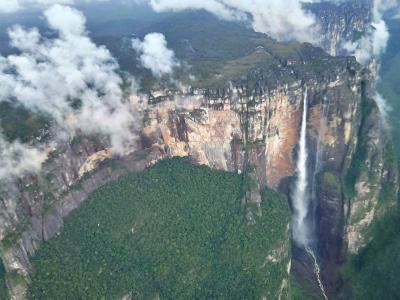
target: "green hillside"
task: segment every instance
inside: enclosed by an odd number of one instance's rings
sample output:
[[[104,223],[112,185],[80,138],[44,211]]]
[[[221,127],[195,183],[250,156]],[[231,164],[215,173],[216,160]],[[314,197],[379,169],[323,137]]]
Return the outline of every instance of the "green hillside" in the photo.
[[[400,266],[400,213],[398,205],[385,214],[376,218],[369,233],[370,242],[356,255],[351,257],[344,268],[346,282],[352,285],[350,294],[353,299],[389,299],[400,299],[400,280],[398,273]],[[382,64],[378,89],[392,109],[388,114],[387,120],[393,135],[393,142],[397,159],[399,158],[400,144],[400,132],[398,129],[400,125],[400,120],[397,115],[400,109],[400,50],[400,20],[391,20],[389,25],[391,36],[387,50],[382,59]],[[382,190],[380,196],[380,201],[386,201],[396,193],[389,189],[388,191]]]
[[[212,170],[206,167],[196,167],[181,158],[162,162],[142,173],[128,175],[95,191],[81,207],[66,219],[65,227],[60,234],[41,247],[36,256],[32,258],[33,266],[32,282],[29,287],[29,299],[116,299],[130,293],[134,299],[153,299],[158,296],[162,299],[260,299],[262,295],[272,299],[277,297],[283,279],[288,277],[286,269],[289,258],[289,236],[288,227],[290,214],[286,199],[269,190],[263,191],[262,215],[256,217],[255,225],[250,225],[245,215],[246,207],[241,206],[241,176],[230,173]],[[266,259],[270,254],[278,260]]]

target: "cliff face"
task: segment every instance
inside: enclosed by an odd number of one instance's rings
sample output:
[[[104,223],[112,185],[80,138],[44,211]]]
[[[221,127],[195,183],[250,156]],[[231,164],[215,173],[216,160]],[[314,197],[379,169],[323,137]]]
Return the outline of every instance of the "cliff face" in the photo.
[[[215,168],[238,172],[244,172],[245,156],[248,155],[248,163],[256,168],[257,178],[260,186],[268,186],[278,190],[285,180],[294,175],[295,160],[295,150],[297,143],[304,89],[306,85],[309,90],[309,104],[308,137],[313,148],[310,152],[318,151],[318,164],[325,160],[329,166],[339,172],[347,157],[353,132],[357,127],[357,112],[360,90],[358,83],[358,76],[352,78],[338,78],[334,81],[301,83],[300,81],[263,93],[256,94],[240,88],[226,91],[227,95],[219,98],[204,97],[195,109],[170,110],[162,105],[155,107],[149,112],[143,133],[143,141],[148,146],[159,147],[171,156],[190,156],[196,163],[208,165]]]
[[[380,118],[379,112],[372,102],[368,104],[372,106],[368,115],[364,116],[362,120],[362,126],[360,127],[358,148],[356,151],[353,163],[350,168],[348,173],[356,176],[352,181],[354,184],[347,193],[350,199],[349,206],[346,207],[348,215],[348,223],[346,227],[346,235],[348,243],[348,251],[353,254],[357,252],[360,247],[366,244],[367,240],[365,236],[365,231],[377,215],[385,210],[390,208],[396,202],[389,202],[387,206],[375,205],[379,202],[381,194],[386,189],[393,193],[388,200],[397,193],[396,189],[393,189],[397,180],[397,172],[393,161],[392,152],[393,150],[389,139],[385,131],[383,122]],[[356,167],[360,160],[365,161],[362,168]],[[365,149],[361,153],[359,149]]]
[[[317,17],[317,18],[321,33],[319,42],[322,48],[330,54],[334,56],[343,55],[347,55],[348,51],[344,47],[344,43],[356,41],[370,29],[372,17],[372,6],[373,4],[371,0],[357,0],[355,1],[348,1],[336,4],[326,2],[307,4],[305,4],[306,8]]]
[[[292,68],[300,74],[304,81],[294,79],[288,84],[277,85],[272,88],[262,82],[262,69],[249,75],[245,82],[238,82],[230,88],[198,91],[178,96],[184,99],[181,107],[172,106],[168,101],[150,105],[147,111],[140,141],[134,154],[120,159],[120,164],[130,170],[140,170],[166,157],[189,156],[196,164],[204,164],[214,168],[244,173],[249,166],[255,169],[253,176],[257,181],[258,187],[267,186],[285,193],[290,197],[291,184],[295,175],[296,147],[299,134],[304,88],[308,87],[308,101],[307,132],[309,160],[308,165],[313,196],[315,214],[310,214],[310,220],[315,224],[320,259],[326,280],[335,281],[332,276],[343,259],[346,237],[351,251],[356,251],[363,242],[363,229],[369,225],[378,206],[376,196],[385,176],[395,179],[395,173],[388,170],[383,162],[382,126],[373,121],[377,116],[376,109],[364,114],[361,107],[363,97],[362,73],[353,59],[336,59],[326,64],[336,63],[322,77],[320,73],[300,69],[296,63]],[[92,176],[86,174],[112,155],[107,149],[107,143],[94,139],[82,138],[53,153],[40,176],[27,176],[19,184],[19,194],[12,193],[13,197],[5,197],[3,204],[14,203],[3,210],[1,232],[3,243],[3,259],[8,270],[17,270],[22,275],[27,275],[29,270],[29,255],[34,253],[40,242],[54,236],[62,226],[64,217],[84,200],[88,193],[104,183],[117,177],[124,172],[112,165],[104,167]],[[362,173],[358,174],[355,193],[351,200],[344,195],[342,181],[333,181],[329,178],[342,178],[350,168],[360,146],[369,158],[368,170],[374,173],[376,180],[372,182]],[[309,273],[301,254],[295,255],[292,268],[295,274]],[[250,193],[249,201],[259,203],[260,197],[255,193]],[[360,143],[358,139],[360,130],[367,140]]]
[[[151,96],[149,106],[145,113],[143,128],[138,134],[140,138],[131,153],[123,157],[114,157],[110,151],[108,142],[97,137],[81,137],[58,147],[51,154],[41,174],[27,176],[20,180],[17,186],[3,195],[0,202],[0,239],[2,243],[1,253],[7,272],[19,274],[8,281],[16,298],[23,298],[25,280],[28,276],[30,268],[29,258],[43,242],[56,235],[63,225],[63,218],[85,200],[88,194],[103,184],[117,178],[128,171],[140,171],[162,159],[178,156],[189,156],[194,163],[207,165],[213,168],[243,173],[253,170],[250,175],[258,184],[246,195],[245,200],[259,205],[261,198],[258,191],[265,185],[286,194],[290,200],[293,186],[304,91],[308,89],[307,137],[308,170],[312,201],[308,218],[313,225],[318,260],[321,265],[322,277],[329,294],[334,294],[339,280],[338,269],[348,253],[356,253],[368,240],[367,233],[373,219],[395,204],[392,200],[384,202],[383,192],[396,193],[397,171],[391,162],[390,141],[378,110],[370,99],[373,93],[373,77],[363,71],[353,58],[332,58],[309,46],[305,46],[305,50],[299,51],[297,59],[274,58],[274,63],[251,71],[245,76],[221,88],[197,90],[166,96]],[[348,10],[323,3],[310,7],[320,16],[326,37],[321,43],[331,54],[340,54],[340,39],[354,39],[363,29],[368,19],[363,11]],[[303,250],[294,248],[291,269],[312,291],[317,289],[312,267]]]
[[[149,113],[143,137],[147,144],[163,149],[168,156],[190,156],[194,162],[229,171],[244,172],[247,165],[253,166],[259,187],[266,185],[287,194],[290,200],[295,172],[296,152],[300,127],[304,89],[308,88],[307,138],[308,142],[308,170],[312,201],[309,217],[314,229],[316,246],[325,288],[331,296],[335,293],[340,280],[339,267],[345,260],[347,253],[355,253],[366,244],[368,229],[375,217],[395,204],[395,197],[380,199],[381,190],[388,189],[396,195],[397,169],[388,159],[391,154],[390,141],[378,110],[371,99],[372,88],[366,85],[368,77],[353,69],[349,63],[346,73],[339,73],[330,80],[311,80],[307,82],[298,82],[263,93],[253,93],[241,88],[225,91],[226,95],[218,98],[210,97],[201,98],[201,105],[195,109],[170,110],[162,106],[156,107]],[[295,247],[292,259],[292,272],[299,278],[306,280],[302,283],[318,294],[312,264],[303,250]]]

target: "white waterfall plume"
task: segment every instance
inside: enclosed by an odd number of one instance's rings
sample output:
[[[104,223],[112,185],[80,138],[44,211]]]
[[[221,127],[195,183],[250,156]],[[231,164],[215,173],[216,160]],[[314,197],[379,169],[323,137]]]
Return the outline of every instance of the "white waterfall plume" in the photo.
[[[311,195],[309,192],[308,182],[307,161],[308,156],[307,151],[307,139],[306,139],[308,92],[306,87],[304,92],[303,101],[303,109],[300,133],[299,148],[297,162],[296,166],[297,178],[292,196],[293,210],[294,208],[293,217],[293,225],[292,223],[293,238],[297,245],[303,248],[309,254],[312,259],[313,267],[317,282],[323,296],[326,300],[328,299],[320,276],[320,268],[315,254],[310,245],[310,229],[307,220],[308,211],[310,206],[310,199]]]
[[[309,241],[309,232],[306,220],[309,204],[308,190],[307,159],[306,127],[307,125],[307,87],[304,92],[303,105],[303,110],[300,134],[299,149],[296,168],[297,176],[297,180],[295,184],[295,188],[292,195],[294,212],[293,217],[293,237],[296,243],[302,246],[306,246]]]

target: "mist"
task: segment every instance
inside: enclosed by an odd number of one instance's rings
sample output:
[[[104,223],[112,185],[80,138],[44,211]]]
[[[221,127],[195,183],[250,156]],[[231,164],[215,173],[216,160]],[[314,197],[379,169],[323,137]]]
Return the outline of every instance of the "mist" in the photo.
[[[9,142],[0,134],[0,181],[7,180],[11,180],[17,177],[19,177],[28,172],[36,172],[40,171],[42,164],[47,158],[47,152],[46,150],[20,143],[19,141]]]
[[[307,129],[307,107],[308,97],[306,88],[304,92],[303,98],[302,117],[300,130],[298,155],[296,165],[296,174],[297,176],[292,194],[292,201],[294,210],[293,213],[293,225],[292,223],[293,238],[297,244],[303,247],[308,247],[310,240],[310,232],[307,220],[309,205],[309,187],[307,167],[307,158],[308,160],[306,131]]]
[[[167,42],[164,35],[160,33],[149,33],[144,37],[143,41],[136,39],[132,39],[132,46],[135,51],[140,55],[139,60],[142,66],[150,70],[154,76],[159,77],[166,75],[171,75],[175,67],[179,67],[180,63],[175,56],[173,50],[167,48]]]
[[[105,47],[95,45],[88,36],[85,27],[86,20],[83,14],[77,10],[68,6],[54,5],[44,11],[44,17],[50,29],[55,31],[57,37],[52,39],[44,38],[37,28],[25,28],[19,25],[12,26],[8,32],[12,46],[18,50],[19,54],[5,56],[0,56],[0,101],[7,101],[15,105],[21,105],[34,113],[39,113],[50,117],[53,123],[58,129],[60,137],[73,138],[78,132],[85,134],[101,134],[110,140],[112,151],[117,154],[123,154],[134,142],[135,136],[133,132],[135,125],[140,123],[141,116],[137,110],[136,103],[132,103],[125,98],[124,93],[134,94],[136,85],[133,78],[129,78],[124,82],[119,73],[119,66],[116,60]],[[2,140],[2,163],[3,167],[9,159],[11,166],[35,155],[41,151],[27,145],[24,149],[21,143],[9,144]],[[38,163],[25,169],[37,170]],[[18,158],[14,159],[15,155],[12,149],[19,153]],[[125,90],[121,89],[124,83]]]
[[[390,35],[384,16],[388,12],[394,9],[400,4],[395,0],[374,0],[372,10],[372,22],[370,30],[358,40],[353,42],[349,41],[345,42],[343,46],[350,54],[354,55],[361,64],[366,65],[371,62],[374,58],[378,58],[385,52]]]
[[[27,9],[42,8],[46,8],[51,6],[55,4],[68,5],[72,5],[81,3],[98,2],[111,1],[109,0],[0,0],[0,12],[5,13],[14,13],[23,10]]]
[[[311,42],[316,41],[317,25],[314,16],[303,10],[301,1],[295,0],[282,1],[266,0],[210,0],[204,1],[190,0],[186,1],[168,0],[149,0],[151,7],[158,12],[172,11],[177,12],[187,10],[197,10],[202,9],[207,11],[222,19],[234,21],[249,22],[255,31],[265,33],[279,40],[295,40]]]
[[[95,44],[91,39],[87,30],[86,19],[82,12],[73,7],[91,4],[92,11],[111,0],[0,0],[0,13],[11,13],[35,8],[43,11],[43,17],[47,27],[55,38],[48,38],[49,34],[34,27],[28,28],[18,25],[9,28],[8,35],[15,54],[6,56],[0,55],[0,100],[23,106],[34,113],[44,114],[52,119],[61,136],[72,139],[78,132],[89,135],[100,134],[109,138],[113,153],[122,154],[133,145],[136,137],[134,132],[141,120],[141,115],[138,111],[137,103],[133,104],[126,97],[126,93],[134,96],[137,92],[137,83],[131,75],[122,80],[120,67],[117,61],[106,47]],[[256,31],[265,33],[279,40],[291,40],[317,42],[318,24],[314,16],[303,9],[301,0],[290,0],[285,2],[270,0],[207,0],[203,1],[151,0],[120,0],[118,5],[138,5],[149,6],[156,12],[178,12],[186,10],[205,10],[222,19],[247,23]],[[360,63],[367,64],[375,57],[379,57],[385,50],[389,38],[389,34],[384,18],[386,12],[395,8],[399,3],[394,0],[375,0],[373,6],[373,28],[357,41],[345,43],[346,49],[357,58]],[[182,66],[175,54],[168,46],[165,36],[159,33],[149,33],[141,39],[136,38],[132,40],[132,47],[139,56],[139,65],[150,70],[154,77],[170,76],[175,68]],[[2,138],[2,149],[9,147],[19,149],[26,146],[26,151],[19,151],[19,156],[38,154],[41,158],[43,150],[16,142],[16,145],[8,143]],[[377,95],[376,100],[384,116],[389,109],[381,96]],[[37,164],[28,169],[37,170]],[[10,154],[2,157],[16,157]]]

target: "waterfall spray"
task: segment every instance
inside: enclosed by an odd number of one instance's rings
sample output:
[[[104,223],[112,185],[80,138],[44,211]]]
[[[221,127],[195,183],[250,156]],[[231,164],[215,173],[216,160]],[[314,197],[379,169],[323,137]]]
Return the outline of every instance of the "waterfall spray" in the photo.
[[[324,299],[328,300],[320,275],[320,268],[315,255],[310,246],[310,233],[309,224],[307,221],[308,210],[310,205],[310,196],[308,189],[307,158],[307,141],[306,137],[307,117],[307,108],[308,92],[306,87],[304,94],[303,101],[303,109],[300,133],[299,148],[296,167],[297,179],[295,184],[295,188],[292,195],[294,212],[293,213],[293,238],[297,245],[304,248],[304,249],[311,257],[313,264],[315,276]]]
[[[306,137],[307,115],[307,87],[304,92],[303,103],[303,110],[299,144],[299,149],[296,168],[297,178],[293,195],[293,207],[294,211],[293,218],[293,238],[299,245],[306,246],[308,243],[308,232],[306,220],[309,203],[308,195],[307,168],[307,152]]]

